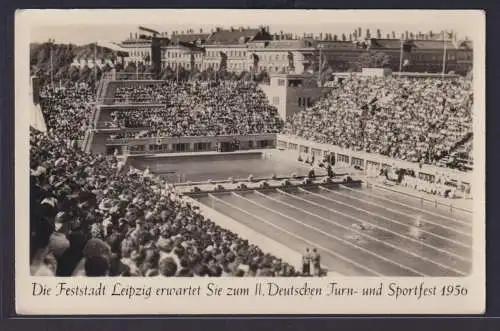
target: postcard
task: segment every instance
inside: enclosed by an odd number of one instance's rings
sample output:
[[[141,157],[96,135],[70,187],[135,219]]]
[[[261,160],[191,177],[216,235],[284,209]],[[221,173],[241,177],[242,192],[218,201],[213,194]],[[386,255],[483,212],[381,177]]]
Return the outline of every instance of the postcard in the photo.
[[[15,70],[16,308],[19,315],[152,314],[480,314],[485,308],[485,16],[482,11],[381,10],[72,10],[19,10],[16,14]]]

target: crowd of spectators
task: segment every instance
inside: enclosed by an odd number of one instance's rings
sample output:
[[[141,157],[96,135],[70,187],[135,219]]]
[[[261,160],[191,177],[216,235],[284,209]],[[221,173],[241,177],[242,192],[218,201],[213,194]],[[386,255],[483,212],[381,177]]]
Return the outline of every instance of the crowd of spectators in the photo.
[[[40,105],[45,121],[47,127],[57,136],[64,137],[69,140],[82,140],[89,126],[92,113],[92,104],[95,100],[95,92],[89,85],[80,83],[73,83],[65,86],[49,85],[44,85],[40,91]]]
[[[399,159],[415,162],[438,165],[440,159],[448,155],[464,138],[472,134],[472,82],[465,78],[444,79],[434,78],[365,77],[355,76],[333,83],[333,91],[326,97],[321,99],[311,107],[293,115],[286,123],[284,133],[298,136],[319,142],[332,144],[347,148],[380,154]]]
[[[200,214],[198,208],[192,206],[171,186],[161,179],[133,169],[126,169],[116,158],[87,154],[78,149],[66,145],[63,137],[57,134],[39,132],[32,129],[30,133],[30,183],[31,187],[30,204],[30,249],[31,271],[33,275],[44,276],[202,276],[297,276],[293,267],[244,240],[234,233],[220,227]]]
[[[225,81],[207,86],[208,83],[194,82],[166,82],[162,84],[118,87],[115,92],[115,103],[144,103],[156,104],[160,106],[147,109],[131,109],[112,113],[112,122],[108,126],[119,128],[140,128],[145,129],[140,133],[144,136],[199,136],[242,135],[268,133],[277,133],[282,129],[283,123],[279,117],[276,108],[270,105],[263,91],[257,88],[256,83],[244,81]],[[126,132],[116,136],[120,138],[134,137],[134,133]]]

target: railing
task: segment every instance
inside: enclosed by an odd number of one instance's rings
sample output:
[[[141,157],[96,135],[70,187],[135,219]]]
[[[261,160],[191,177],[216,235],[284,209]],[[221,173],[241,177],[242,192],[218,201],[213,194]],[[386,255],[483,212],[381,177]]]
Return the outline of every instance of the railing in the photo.
[[[465,172],[453,169],[424,164],[421,166],[417,163],[388,157],[382,155],[349,149],[329,144],[316,142],[296,136],[281,134],[277,134],[277,144],[284,146],[288,146],[288,150],[296,150],[291,148],[292,145],[297,147],[296,151],[302,154],[310,154],[312,148],[317,149],[328,153],[333,152],[336,156],[346,157],[348,163],[354,158],[363,160],[372,164],[376,164],[381,167],[386,166],[393,166],[398,168],[411,169],[418,173],[433,175],[437,173],[445,173],[452,179],[458,180],[472,185],[472,172]],[[306,151],[302,148],[307,148],[307,151]]]
[[[116,75],[116,80],[154,80],[154,74],[152,73],[135,73],[121,72],[117,72]]]
[[[120,97],[115,97],[111,98],[102,98],[102,102],[105,104],[126,105],[140,104],[144,104],[146,105],[151,103],[155,103],[160,104],[166,101],[166,98],[159,99],[155,99],[151,97],[134,98],[124,97],[126,98]]]
[[[436,199],[428,198],[399,190],[396,190],[390,187],[389,187],[375,183],[370,183],[372,187],[378,188],[384,190],[396,193],[419,201],[423,205],[424,201],[436,207],[440,206],[442,207],[449,208],[451,211],[456,210],[465,213],[471,214],[472,212],[471,210],[459,207],[454,204],[452,199],[449,203],[440,202]]]

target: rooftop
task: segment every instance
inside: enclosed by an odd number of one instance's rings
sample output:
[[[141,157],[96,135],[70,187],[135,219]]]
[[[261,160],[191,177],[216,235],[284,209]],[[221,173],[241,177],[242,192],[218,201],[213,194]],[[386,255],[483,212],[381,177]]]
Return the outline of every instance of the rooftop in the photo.
[[[187,34],[176,34],[171,36],[171,43],[174,44],[178,44],[180,40],[182,42],[193,43],[197,43],[195,42],[199,41],[202,43],[204,43],[210,35],[205,33],[191,33]]]
[[[236,29],[232,29],[218,29],[211,34],[208,38],[206,43],[209,45],[223,45],[240,44],[244,44],[250,41],[257,40],[267,40],[272,39],[268,32],[264,29],[252,28],[242,28]]]

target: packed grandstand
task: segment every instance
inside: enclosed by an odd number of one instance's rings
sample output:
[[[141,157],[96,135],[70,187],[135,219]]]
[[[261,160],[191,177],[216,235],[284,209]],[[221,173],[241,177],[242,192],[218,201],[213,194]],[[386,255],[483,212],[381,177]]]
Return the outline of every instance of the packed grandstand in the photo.
[[[164,179],[132,170],[124,173],[121,161],[114,156],[93,155],[83,152],[79,146],[89,128],[96,91],[88,84],[70,83],[63,86],[47,84],[41,88],[41,106],[48,132],[30,131],[31,205],[31,265],[33,274],[64,276],[78,275],[95,276],[238,276],[298,276],[300,272],[279,258],[242,239],[236,234],[220,227],[182,199],[182,195]],[[112,120],[104,124],[110,128],[139,128],[141,135],[149,137],[243,135],[258,133],[284,133],[315,141],[387,156],[412,162],[464,169],[464,163],[471,163],[472,131],[472,88],[470,78],[404,78],[396,77],[372,78],[353,76],[340,82],[333,83],[331,92],[311,106],[282,121],[257,84],[249,81],[189,82],[168,81],[155,85],[141,84],[117,89],[113,103],[131,105],[129,110],[112,113]],[[112,138],[132,138],[139,133],[117,132]],[[156,104],[152,109],[135,109],[132,105],[142,103]],[[403,182],[405,186],[415,186],[410,172]]]

